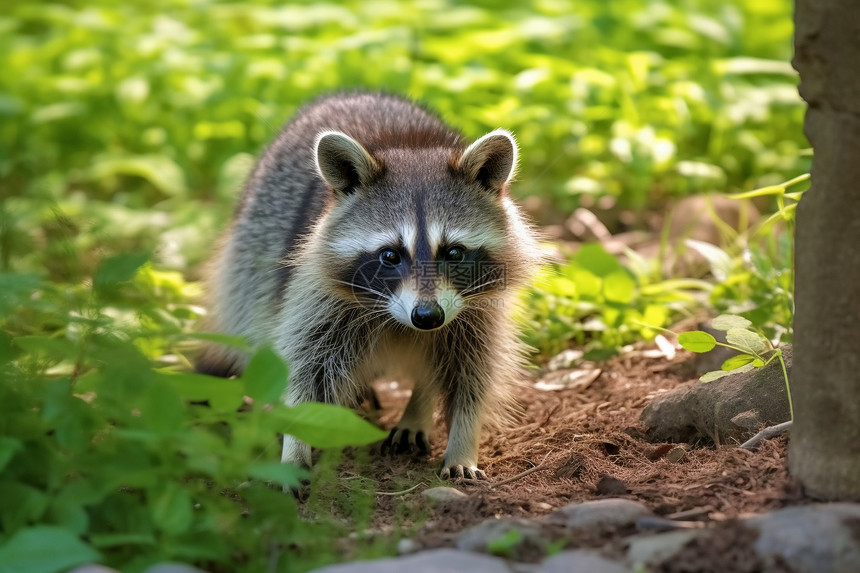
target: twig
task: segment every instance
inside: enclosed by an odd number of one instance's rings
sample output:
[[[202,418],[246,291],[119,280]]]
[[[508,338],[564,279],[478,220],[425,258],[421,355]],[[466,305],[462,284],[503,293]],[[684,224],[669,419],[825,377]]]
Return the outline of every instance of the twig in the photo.
[[[545,469],[549,466],[543,462],[542,464],[535,466],[524,471],[516,475],[501,481],[494,483],[489,486],[494,488],[517,480],[530,474],[543,469]]]
[[[419,482],[419,483],[407,489],[401,491],[391,492],[384,492],[378,491],[374,493],[377,495],[384,495],[393,496],[402,495],[410,492],[422,485],[427,485],[423,482]]]
[[[555,450],[549,451],[541,462],[541,463],[520,473],[516,475],[501,481],[490,484],[491,488],[497,487],[517,480],[530,474],[540,470],[546,468],[546,462],[549,457]]]
[[[789,430],[792,426],[793,421],[788,421],[783,423],[768,427],[762,430],[740,446],[741,449],[750,450],[754,449],[763,441],[781,434]]]

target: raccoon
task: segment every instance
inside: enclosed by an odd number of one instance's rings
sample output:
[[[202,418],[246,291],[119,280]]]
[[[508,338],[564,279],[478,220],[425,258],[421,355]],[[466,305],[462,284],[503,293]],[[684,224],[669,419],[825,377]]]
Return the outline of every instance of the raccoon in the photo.
[[[254,345],[269,344],[291,365],[284,396],[288,406],[310,401],[353,406],[373,381],[385,376],[411,377],[415,388],[403,415],[382,446],[391,453],[428,452],[435,400],[441,396],[450,436],[439,474],[444,478],[487,479],[478,465],[478,443],[482,424],[505,416],[506,395],[519,370],[524,352],[510,313],[517,289],[527,283],[541,257],[534,231],[509,196],[509,185],[516,171],[518,148],[513,135],[499,128],[471,144],[427,109],[395,95],[358,92],[323,97],[300,110],[263,154],[247,182],[230,229],[213,261],[209,283],[211,330],[247,337]],[[213,346],[201,353],[197,371],[224,376],[241,374],[248,357],[235,349]],[[285,434],[282,461],[311,463],[309,446]]]

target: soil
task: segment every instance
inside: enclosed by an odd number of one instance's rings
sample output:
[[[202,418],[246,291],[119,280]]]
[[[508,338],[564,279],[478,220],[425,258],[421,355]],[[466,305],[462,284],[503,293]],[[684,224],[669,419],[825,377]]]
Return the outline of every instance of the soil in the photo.
[[[585,389],[540,390],[532,379],[523,382],[516,396],[522,409],[514,426],[485,432],[479,461],[490,481],[462,481],[454,486],[469,495],[464,499],[435,504],[425,501],[419,491],[444,484],[434,476],[445,448],[444,431],[433,436],[431,460],[397,456],[379,456],[378,447],[361,472],[377,481],[377,507],[372,528],[382,534],[414,526],[413,540],[422,548],[453,546],[457,532],[489,518],[510,517],[527,518],[541,516],[569,503],[619,496],[642,502],[659,515],[675,519],[712,522],[731,545],[738,532],[730,527],[736,518],[807,501],[787,471],[787,440],[785,436],[766,441],[757,451],[740,450],[734,443],[716,446],[712,443],[676,444],[649,443],[638,420],[642,410],[656,395],[683,385],[697,383],[691,362],[692,355],[682,350],[671,360],[639,348],[600,364],[603,373]],[[390,385],[377,391],[382,408],[380,422],[384,427],[394,426],[410,393]],[[578,536],[566,541],[568,547],[607,547],[630,531],[608,535]],[[730,556],[714,543],[698,551],[694,557],[715,563]],[[340,470],[342,479],[354,479],[356,469],[345,463]],[[422,517],[413,524],[404,514],[403,504]]]

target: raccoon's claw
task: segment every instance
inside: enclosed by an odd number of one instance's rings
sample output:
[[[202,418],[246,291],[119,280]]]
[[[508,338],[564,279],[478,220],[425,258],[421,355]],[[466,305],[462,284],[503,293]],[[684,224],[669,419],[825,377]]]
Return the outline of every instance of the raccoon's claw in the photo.
[[[408,429],[393,428],[381,446],[381,450],[383,454],[388,452],[392,455],[417,453],[421,455],[429,455],[430,447],[425,432],[420,431],[413,432]]]
[[[441,479],[458,481],[463,479],[478,480],[486,480],[488,479],[484,471],[476,467],[472,467],[456,464],[455,465],[445,466],[440,470],[439,475]]]

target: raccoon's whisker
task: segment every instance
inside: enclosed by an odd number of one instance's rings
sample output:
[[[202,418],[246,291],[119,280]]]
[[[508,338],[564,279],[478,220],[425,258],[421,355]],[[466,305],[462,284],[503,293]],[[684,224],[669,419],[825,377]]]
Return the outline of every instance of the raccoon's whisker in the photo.
[[[352,289],[360,290],[377,296],[386,300],[391,300],[391,295],[364,285],[360,285],[347,281],[337,280],[332,281],[346,286]]]
[[[461,292],[461,296],[465,296],[474,292],[479,289],[498,283],[501,280],[497,277],[485,280],[487,277],[491,277],[495,272],[495,268],[492,268],[485,272],[480,276],[476,278],[474,282]]]
[[[463,298],[470,296],[476,296],[481,294],[480,289],[498,284],[499,281],[495,280],[491,280],[482,283],[474,284],[467,288],[463,290],[460,294]]]

